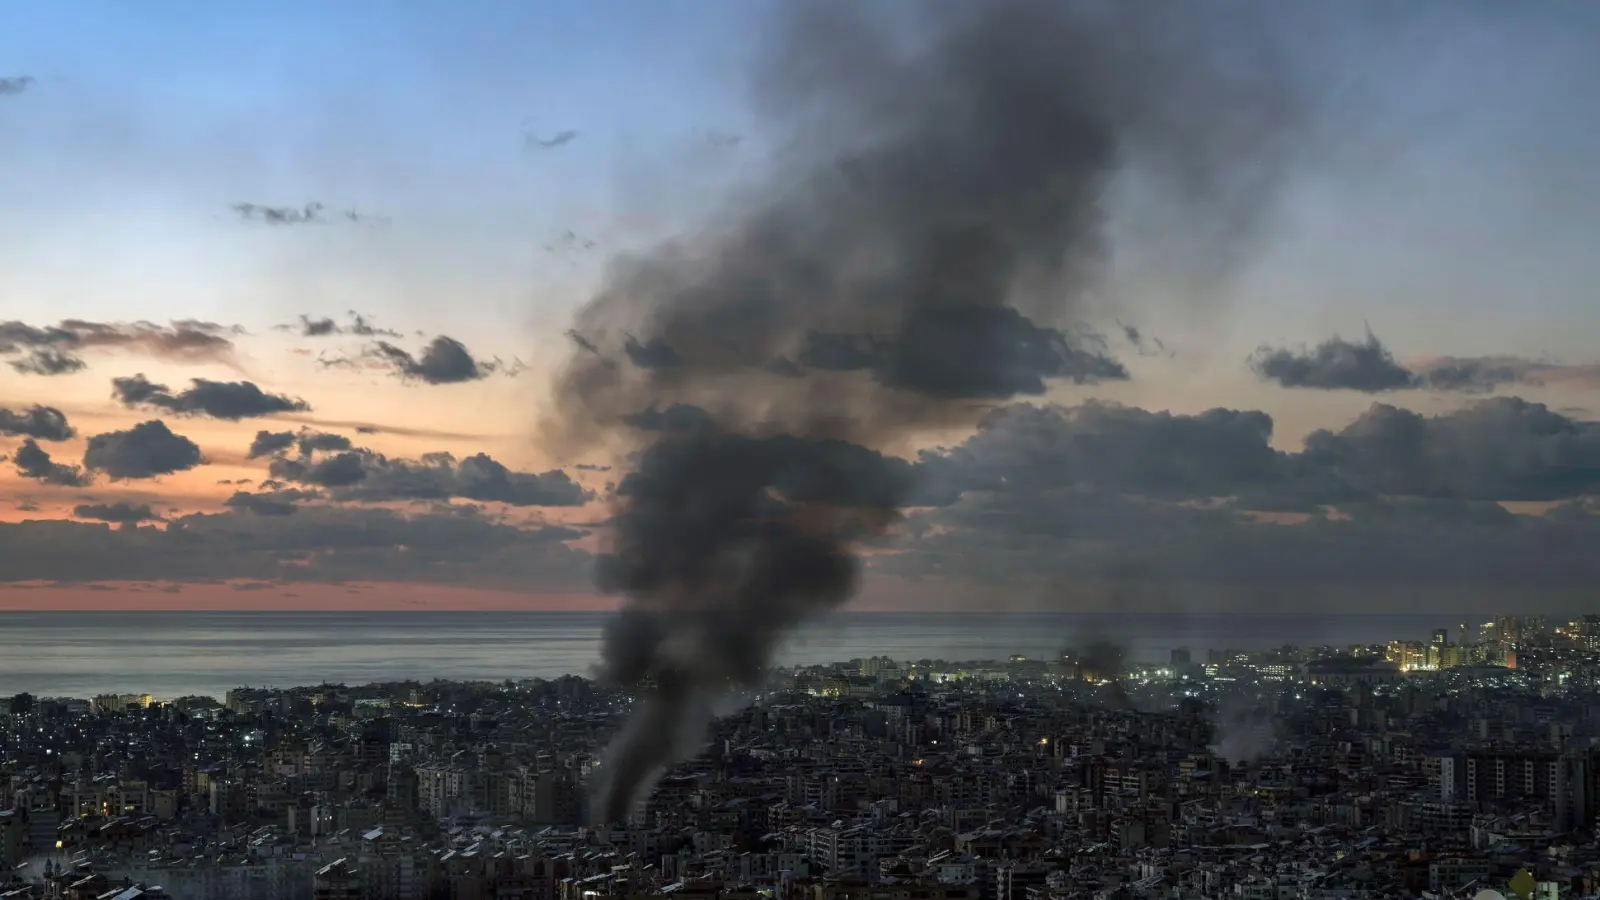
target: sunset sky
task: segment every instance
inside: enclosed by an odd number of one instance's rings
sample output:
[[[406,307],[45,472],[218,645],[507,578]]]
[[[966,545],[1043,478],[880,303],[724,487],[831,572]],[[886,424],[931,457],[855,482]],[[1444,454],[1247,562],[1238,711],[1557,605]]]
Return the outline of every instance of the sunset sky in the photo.
[[[727,210],[779,176],[794,130],[749,96],[768,3],[739,0],[220,4],[80,2],[0,12],[0,409],[0,608],[604,608],[590,576],[631,446],[567,452],[543,438],[556,371],[576,351],[566,333],[621,254],[714,241]],[[1092,330],[1129,376],[1010,398],[1032,405],[879,449],[921,459],[935,477],[959,477],[949,500],[917,507],[867,551],[862,607],[1274,606],[1589,607],[1600,568],[1600,252],[1600,123],[1587,111],[1600,78],[1600,6],[1461,2],[1382,13],[1382,4],[1332,4],[1291,50],[1316,87],[1318,130],[1225,279],[1200,287],[1108,199],[1112,251],[1105,277],[1068,327]]]

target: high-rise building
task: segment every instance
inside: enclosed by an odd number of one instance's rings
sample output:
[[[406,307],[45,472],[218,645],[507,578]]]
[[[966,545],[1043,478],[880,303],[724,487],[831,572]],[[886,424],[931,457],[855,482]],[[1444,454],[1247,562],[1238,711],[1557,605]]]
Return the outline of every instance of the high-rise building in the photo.
[[[1548,627],[1545,617],[1541,615],[1526,615],[1519,618],[1519,633],[1520,643],[1524,644],[1540,642],[1548,636]]]
[[[1494,640],[1514,648],[1519,645],[1521,637],[1520,621],[1519,617],[1510,615],[1497,616],[1494,622]]]
[[[1403,671],[1409,671],[1424,668],[1429,664],[1429,657],[1426,645],[1419,641],[1390,640],[1386,646],[1385,660]]]
[[[1478,750],[1440,759],[1440,799],[1474,804],[1495,801],[1527,801],[1548,803],[1554,810],[1558,829],[1584,827],[1589,821],[1591,755],[1583,752],[1524,748],[1501,750]]]
[[[1587,614],[1580,617],[1576,622],[1577,642],[1580,649],[1589,650],[1600,649],[1600,615]]]

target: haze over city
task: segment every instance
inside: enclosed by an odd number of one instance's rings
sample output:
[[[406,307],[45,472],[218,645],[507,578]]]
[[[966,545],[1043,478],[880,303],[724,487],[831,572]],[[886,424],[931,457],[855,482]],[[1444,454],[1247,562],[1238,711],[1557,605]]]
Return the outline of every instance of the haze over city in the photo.
[[[1260,68],[1145,108],[1156,77],[1083,102],[1090,110],[1137,108],[1139,117],[1107,123],[1069,224],[1046,223],[1074,245],[1040,250],[1018,237],[1009,253],[1073,255],[1064,278],[1022,264],[1006,278],[1026,327],[977,320],[1024,362],[975,390],[935,388],[877,354],[914,313],[861,289],[795,317],[796,336],[850,332],[868,343],[811,344],[763,361],[772,385],[716,394],[729,365],[695,320],[658,315],[677,295],[639,272],[703,273],[750,235],[748,210],[779,210],[831,226],[851,223],[816,176],[914,134],[982,168],[928,206],[984,189],[1032,189],[1027,162],[1013,182],[997,176],[1011,131],[963,133],[935,102],[868,64],[870,47],[836,46],[830,72],[773,63],[782,3],[606,2],[511,4],[273,4],[253,12],[170,3],[35,5],[0,26],[0,518],[0,609],[609,609],[616,600],[595,586],[596,557],[614,547],[619,488],[654,434],[674,433],[696,409],[752,433],[792,427],[798,383],[874,427],[824,428],[808,404],[805,437],[844,439],[919,487],[889,501],[900,515],[844,530],[864,569],[850,604],[861,609],[1564,610],[1587,608],[1600,567],[1600,428],[1599,285],[1600,125],[1580,112],[1600,70],[1595,8],[1574,4],[1314,4],[1273,16]],[[790,285],[749,284],[791,309],[855,272],[840,264],[822,281],[802,265],[766,272]],[[702,381],[624,390],[586,376],[616,371],[652,378],[680,363]],[[859,15],[914,44],[906,5],[885,3]],[[1229,97],[1229,128],[1184,128],[1183,102],[1200,109]],[[876,82],[884,97],[839,101],[844,72]],[[892,208],[870,170],[854,190],[870,213]],[[856,250],[898,254],[897,236],[870,224]],[[974,129],[1010,121],[964,108]],[[1051,135],[1022,134],[1019,148],[1046,146]]]

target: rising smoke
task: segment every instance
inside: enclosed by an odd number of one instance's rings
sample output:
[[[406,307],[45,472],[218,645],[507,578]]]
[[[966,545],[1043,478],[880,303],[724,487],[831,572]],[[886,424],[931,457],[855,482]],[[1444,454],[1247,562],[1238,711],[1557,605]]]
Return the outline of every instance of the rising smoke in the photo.
[[[855,542],[884,533],[902,507],[947,502],[914,464],[870,449],[907,440],[926,428],[969,424],[986,406],[1065,382],[1088,384],[1129,377],[1081,322],[1107,262],[1110,198],[1121,183],[1135,186],[1141,209],[1207,258],[1228,258],[1251,233],[1280,179],[1302,120],[1300,98],[1257,16],[1229,15],[1232,6],[1150,3],[997,0],[913,3],[906,21],[874,21],[888,6],[829,0],[795,0],[782,8],[753,86],[769,132],[788,139],[773,177],[700,233],[612,263],[601,292],[578,314],[572,355],[558,379],[546,438],[574,455],[599,446],[642,446],[617,489],[612,547],[601,567],[602,585],[627,597],[605,636],[601,674],[638,695],[636,712],[603,759],[592,818],[620,822],[665,767],[696,752],[720,695],[758,682],[775,649],[797,624],[845,603],[858,582]]]

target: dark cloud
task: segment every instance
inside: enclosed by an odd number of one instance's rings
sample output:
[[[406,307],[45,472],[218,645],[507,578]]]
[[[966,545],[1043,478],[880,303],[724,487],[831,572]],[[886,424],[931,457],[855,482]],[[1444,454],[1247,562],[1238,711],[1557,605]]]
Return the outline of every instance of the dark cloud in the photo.
[[[291,457],[280,453],[268,467],[273,479],[328,489],[334,500],[374,502],[448,500],[454,498],[519,506],[577,506],[593,500],[594,494],[559,469],[541,473],[515,472],[482,452],[459,460],[449,453],[430,453],[417,460],[393,459],[365,448],[351,448],[348,441],[328,441],[336,435],[299,435],[299,456]]]
[[[345,436],[303,428],[298,432],[280,432],[258,431],[249,448],[247,456],[251,459],[284,454],[292,448],[297,448],[300,456],[308,456],[314,453],[349,450],[353,448],[353,442]]]
[[[240,329],[196,320],[179,320],[163,326],[148,322],[116,323],[65,320],[53,326],[37,327],[13,320],[0,323],[0,355],[16,357],[9,362],[12,368],[25,374],[58,375],[81,371],[87,365],[77,354],[84,350],[120,350],[174,362],[235,364],[233,336],[242,333]]]
[[[321,317],[315,318],[302,314],[295,324],[278,326],[278,330],[292,332],[302,337],[310,338],[332,336],[383,337],[399,337],[400,333],[394,330],[377,327],[367,318],[353,311],[346,312],[347,321],[340,322],[331,317]]]
[[[274,479],[314,485],[327,488],[346,488],[362,481],[368,476],[367,454],[353,452],[343,452],[319,459],[311,460],[282,458],[274,459],[269,470]]]
[[[198,445],[186,437],[175,433],[161,420],[149,420],[126,430],[108,432],[90,437],[84,457],[84,465],[87,470],[103,472],[113,480],[145,479],[192,469],[206,462]]]
[[[459,441],[481,441],[491,439],[497,436],[478,433],[468,433],[418,427],[376,423],[353,420],[335,420],[297,414],[287,414],[280,417],[282,420],[314,426],[330,428],[347,428],[363,434],[382,433],[409,437]]]
[[[371,580],[432,583],[515,590],[571,590],[583,588],[593,558],[564,544],[582,533],[566,527],[520,528],[477,515],[402,514],[383,509],[303,506],[293,515],[266,515],[239,509],[217,514],[193,514],[169,519],[166,528],[109,529],[106,525],[60,521],[34,521],[0,525],[0,580],[76,583],[99,581],[194,581],[253,580],[291,583]]]
[[[940,398],[1002,398],[1043,395],[1051,381],[1091,384],[1128,379],[1126,367],[1103,353],[1103,340],[1095,335],[1073,335],[1059,329],[1042,328],[1014,309],[959,308],[917,311],[903,326],[899,336],[882,338],[873,335],[811,332],[797,357],[799,366],[828,371],[869,371],[883,385]]]
[[[91,475],[78,466],[55,462],[49,453],[38,446],[34,439],[28,437],[11,456],[19,475],[47,484],[68,487],[84,487],[92,482]]]
[[[1512,588],[1531,606],[1590,587],[1600,575],[1600,453],[1599,424],[1576,421],[1527,401],[1495,397],[1440,416],[1424,416],[1380,404],[1344,427],[1315,433],[1300,450],[1274,450],[1271,418],[1257,411],[1221,410],[1181,415],[1103,404],[1011,407],[991,413],[967,440],[905,461],[844,441],[727,435],[714,427],[680,432],[637,459],[615,488],[618,500],[658,509],[691,509],[720,522],[731,504],[744,510],[729,520],[758,548],[770,529],[819,527],[883,551],[852,564],[883,575],[938,579],[965,592],[1066,608],[1167,600],[1258,611],[1286,603],[1354,604],[1403,595],[1415,607],[1449,612],[1492,607]],[[307,501],[497,499],[528,486],[496,463],[430,455],[420,460],[387,460],[363,450],[310,450],[306,459],[275,458],[283,478],[228,498],[229,515],[178,517],[177,533],[107,531],[56,520],[0,529],[3,577],[116,578],[405,578],[540,591],[577,588],[589,557],[543,546],[580,533],[552,530],[535,539],[505,531],[477,504],[437,505],[413,517]],[[641,523],[617,516],[602,524],[613,537],[599,568],[608,588],[628,589],[650,575],[637,544]],[[88,481],[78,469],[52,475],[53,460],[29,440],[15,454],[27,476],[79,487]],[[798,551],[785,562],[827,578],[847,558]],[[1498,500],[1559,501],[1544,516],[1512,514]],[[711,638],[734,640],[744,621],[736,616],[703,625]],[[1302,509],[1285,520],[1259,514],[1261,509]],[[406,558],[416,540],[425,564]]]
[[[301,455],[307,455],[318,452],[325,452],[349,450],[353,448],[352,442],[347,436],[309,430],[302,430],[297,437],[297,442]]]
[[[635,366],[648,369],[670,368],[681,364],[682,360],[678,353],[664,341],[657,339],[646,342],[641,342],[630,336],[624,342],[624,351]]]
[[[1270,447],[1273,419],[1263,412],[1214,409],[1195,415],[1182,415],[1101,403],[1091,403],[1076,407],[1017,405],[996,411],[982,421],[976,434],[957,447],[923,455],[931,474],[954,483],[963,490],[1002,490],[1033,491],[1083,487],[1180,499],[1226,497],[1283,484],[1291,468],[1286,455]]]
[[[573,466],[574,470],[590,472],[606,472],[611,470],[612,466],[601,464],[578,464]]]
[[[305,491],[297,489],[280,489],[253,493],[239,491],[230,496],[223,504],[227,508],[264,516],[286,516],[294,514],[299,510],[299,504],[305,501],[320,498],[321,494],[315,491]]]
[[[8,362],[12,369],[22,374],[49,376],[72,374],[87,368],[87,363],[81,359],[63,351],[45,348],[38,348],[27,351],[25,356]]]
[[[305,412],[311,409],[305,400],[266,392],[249,381],[223,382],[200,378],[192,379],[190,387],[175,394],[165,385],[152,382],[141,373],[133,376],[113,378],[113,397],[127,408],[160,410],[183,416],[202,416],[231,421],[294,412]]]
[[[326,208],[322,202],[309,202],[301,206],[269,206],[246,202],[233,204],[230,208],[240,220],[259,222],[273,226],[281,226],[323,224],[329,221],[324,215]],[[387,217],[362,213],[352,208],[338,213],[338,218],[354,224],[381,225],[390,224]]]
[[[256,434],[248,449],[247,458],[253,459],[276,454],[287,450],[296,443],[296,436],[294,432],[287,431],[281,432],[275,432],[260,430]]]
[[[589,354],[600,355],[601,352],[597,345],[574,329],[569,329],[565,334],[573,343],[577,348]]]
[[[436,385],[460,383],[481,380],[497,372],[512,374],[521,370],[508,367],[498,360],[478,360],[461,342],[447,336],[438,336],[426,345],[419,357],[387,341],[378,341],[356,356],[325,361],[323,365],[340,366],[372,366],[389,370],[403,380]]]
[[[1417,375],[1398,363],[1390,352],[1375,335],[1369,332],[1364,342],[1355,343],[1336,336],[1310,349],[1260,348],[1248,363],[1260,378],[1277,382],[1284,387],[1326,390],[1354,390],[1372,393],[1416,388],[1422,385]]]
[[[1600,492],[1600,423],[1574,421],[1540,404],[1516,398],[1491,398],[1449,414],[1431,417],[1379,403],[1340,431],[1321,430],[1309,435],[1299,459],[1309,468],[1324,473],[1364,493],[1446,499],[1496,501],[1565,499]]]
[[[332,318],[311,319],[303,314],[300,318],[299,334],[303,337],[318,337],[342,333],[337,323]]]
[[[74,507],[73,515],[78,518],[95,520],[116,524],[124,524],[151,521],[159,521],[162,517],[154,512],[150,504],[133,505],[126,503],[113,503],[111,504],[81,504]]]
[[[76,430],[68,422],[66,415],[58,409],[35,404],[20,413],[0,407],[0,435],[15,437],[27,437],[50,441],[66,441],[76,436]]]
[[[1515,365],[1504,360],[1456,358],[1438,362],[1418,374],[1417,381],[1434,390],[1474,393],[1489,393],[1504,385],[1515,384],[1538,384],[1538,379],[1530,365]]]
[[[1170,357],[1174,355],[1159,338],[1152,336],[1135,326],[1119,322],[1118,326],[1122,333],[1125,340],[1142,356],[1163,356]]]
[[[1514,398],[1491,398],[1433,418],[1379,403],[1345,427],[1311,433],[1300,452],[1281,452],[1270,445],[1274,422],[1264,412],[1217,409],[1184,416],[1095,402],[1078,407],[1015,405],[990,414],[972,437],[955,447],[924,453],[920,463],[925,479],[950,491],[1101,491],[1173,502],[1233,500],[1238,506],[1258,510],[1299,510],[1400,497],[1469,501],[1541,501],[1566,499],[1600,491],[1600,424],[1570,419],[1542,405]]]
[[[873,568],[885,574],[947,577],[1018,601],[1031,592],[1045,606],[1075,608],[1118,603],[1117,587],[1136,579],[1171,593],[1171,603],[1256,612],[1303,606],[1314,596],[1341,609],[1380,611],[1402,601],[1414,610],[1501,609],[1510,590],[1530,607],[1566,600],[1600,577],[1600,559],[1586,549],[1600,536],[1600,516],[1588,514],[1513,515],[1495,503],[1400,498],[1352,504],[1341,516],[1318,516],[1299,524],[1264,523],[1230,508],[1203,509],[1092,492],[1061,491],[1032,496],[1019,492],[970,495],[953,507],[914,515],[906,536],[873,560]]]
[[[1600,364],[1564,364],[1503,355],[1476,357],[1445,357],[1416,363],[1412,366],[1427,387],[1434,390],[1473,393],[1489,393],[1508,385],[1537,387],[1548,386],[1570,386],[1587,389],[1600,387]]]
[[[1336,336],[1310,349],[1261,347],[1248,363],[1258,376],[1286,387],[1326,390],[1351,390],[1372,393],[1411,389],[1466,393],[1491,393],[1507,385],[1542,386],[1548,383],[1574,384],[1585,387],[1600,386],[1600,365],[1567,365],[1512,356],[1444,357],[1408,366],[1400,364],[1382,341],[1369,331],[1364,341],[1357,343]]]
[[[1095,404],[1074,408],[1021,406],[993,413],[976,434],[958,446],[923,454],[921,481],[943,484],[955,503],[915,512],[880,546],[893,552],[873,556],[871,567],[886,574],[945,577],[1018,596],[1033,590],[1047,604],[1115,603],[1115,588],[1136,576],[1213,608],[1265,609],[1298,592],[1333,590],[1341,603],[1427,595],[1439,610],[1470,597],[1475,609],[1504,602],[1493,594],[1514,587],[1534,597],[1566,596],[1600,575],[1600,560],[1587,549],[1600,535],[1600,424],[1576,421],[1521,398],[1493,398],[1431,418],[1380,403],[1342,429],[1314,432],[1297,453],[1270,447],[1271,421],[1264,413],[1221,410],[1186,416]],[[1546,515],[1516,515],[1500,504],[1511,501],[1563,501]],[[1309,512],[1286,520],[1257,513],[1278,508]]]
[[[24,75],[20,76],[0,77],[0,96],[15,96],[27,92],[37,82],[33,76]]]
[[[705,409],[687,404],[673,404],[664,409],[658,409],[653,406],[637,413],[624,417],[624,422],[632,427],[646,431],[685,431],[706,429],[715,425],[711,416]]]

